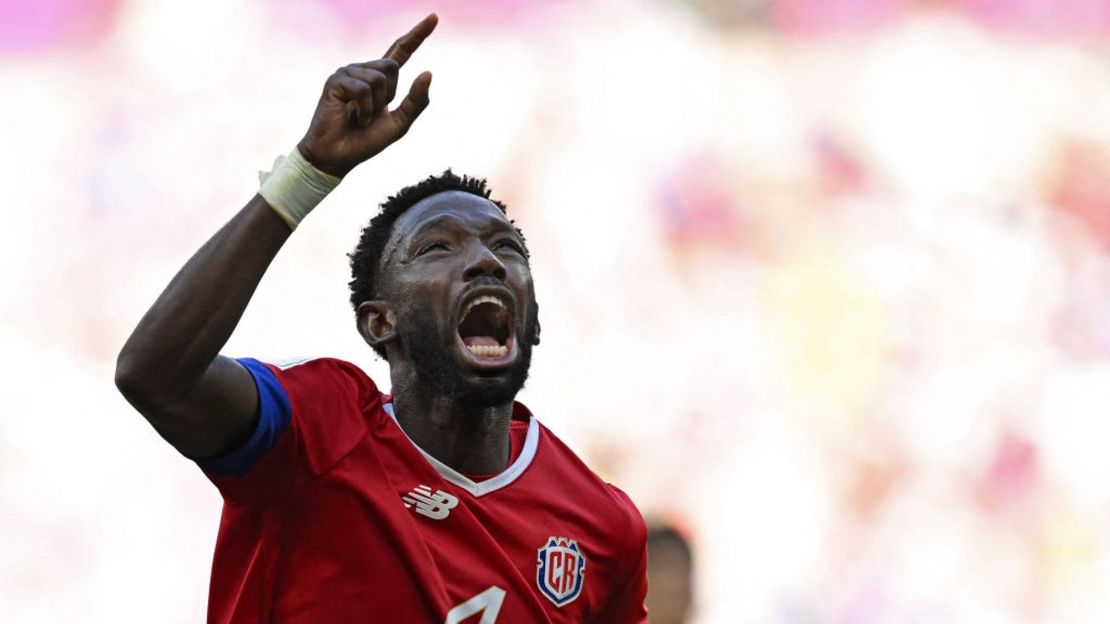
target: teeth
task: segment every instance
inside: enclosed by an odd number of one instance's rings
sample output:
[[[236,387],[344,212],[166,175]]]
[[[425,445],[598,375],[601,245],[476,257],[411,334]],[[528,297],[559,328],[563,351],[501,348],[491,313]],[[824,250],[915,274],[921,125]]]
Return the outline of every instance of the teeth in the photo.
[[[508,351],[507,346],[503,345],[491,346],[478,345],[474,346],[467,346],[468,350],[474,354],[483,357],[504,357]]]
[[[462,315],[464,319],[472,308],[482,303],[492,303],[505,310],[508,307],[500,299],[494,296],[484,295],[485,296],[480,296],[470,302],[469,302]]]

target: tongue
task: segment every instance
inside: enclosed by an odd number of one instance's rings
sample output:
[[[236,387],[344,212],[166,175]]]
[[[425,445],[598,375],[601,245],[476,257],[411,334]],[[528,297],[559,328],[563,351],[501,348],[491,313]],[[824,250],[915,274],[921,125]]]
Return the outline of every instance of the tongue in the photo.
[[[490,336],[469,336],[462,339],[467,346],[498,346],[499,342],[494,338]]]

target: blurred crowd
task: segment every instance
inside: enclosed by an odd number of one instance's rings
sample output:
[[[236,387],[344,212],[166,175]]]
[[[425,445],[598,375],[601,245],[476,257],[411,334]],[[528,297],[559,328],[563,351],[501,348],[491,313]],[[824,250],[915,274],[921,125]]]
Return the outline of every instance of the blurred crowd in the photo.
[[[387,368],[357,338],[346,298],[347,254],[378,202],[401,187],[446,168],[486,177],[529,238],[544,332],[522,401],[653,518],[667,519],[652,534],[655,612],[663,623],[1093,622],[1110,620],[1110,309],[1110,7],[1104,0],[762,0],[472,1],[438,6],[401,0],[18,0],[0,3],[0,176],[6,207],[0,245],[0,341],[9,380],[0,390],[0,609],[17,621],[201,621],[220,504],[218,494],[117,396],[111,382],[115,353],[137,320],[186,257],[257,190],[257,174],[301,137],[325,77],[341,64],[376,58],[415,17],[437,9],[442,25],[409,66],[433,71],[432,105],[406,139],[358,170],[303,225],[271,269],[227,350],[229,355],[274,358],[327,355],[350,359],[384,382]]]

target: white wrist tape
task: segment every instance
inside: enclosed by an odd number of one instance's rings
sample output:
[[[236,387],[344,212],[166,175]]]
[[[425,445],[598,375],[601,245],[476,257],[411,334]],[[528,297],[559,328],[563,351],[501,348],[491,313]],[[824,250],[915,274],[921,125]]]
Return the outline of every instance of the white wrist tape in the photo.
[[[300,221],[330,192],[340,183],[341,179],[318,170],[301,155],[298,148],[294,147],[287,157],[280,156],[275,160],[272,172],[258,172],[261,186],[259,193],[292,230],[295,230]]]

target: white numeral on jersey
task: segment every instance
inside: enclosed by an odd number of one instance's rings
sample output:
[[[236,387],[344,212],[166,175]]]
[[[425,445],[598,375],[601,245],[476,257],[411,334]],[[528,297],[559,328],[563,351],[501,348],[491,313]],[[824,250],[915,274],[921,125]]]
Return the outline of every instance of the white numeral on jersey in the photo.
[[[506,593],[503,589],[496,586],[492,586],[487,589],[453,608],[447,614],[444,624],[458,624],[467,618],[479,613],[483,613],[477,624],[495,624]]]

